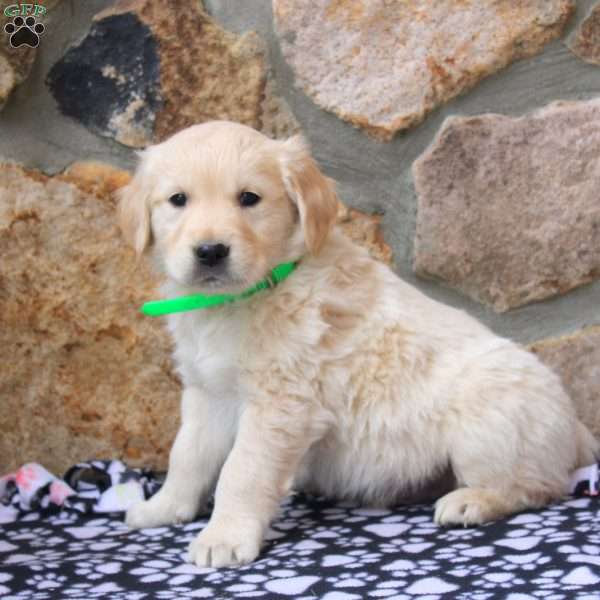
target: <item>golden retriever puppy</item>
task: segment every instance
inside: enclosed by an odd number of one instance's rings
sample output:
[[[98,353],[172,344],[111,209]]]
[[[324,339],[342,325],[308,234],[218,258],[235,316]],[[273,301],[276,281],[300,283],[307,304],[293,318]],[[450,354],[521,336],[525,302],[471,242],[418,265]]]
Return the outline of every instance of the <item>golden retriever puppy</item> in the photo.
[[[333,182],[322,175],[301,137],[276,142],[247,127],[229,122],[213,122],[188,128],[143,152],[135,177],[121,193],[120,213],[123,233],[140,254],[148,249],[165,280],[162,292],[167,298],[203,293],[239,293],[265,277],[277,264],[297,260],[297,269],[276,286],[223,306],[168,315],[168,326],[176,344],[175,360],[182,378],[181,426],[172,449],[166,481],[156,496],[129,509],[125,520],[130,527],[151,527],[193,519],[214,491],[215,505],[209,524],[190,545],[189,559],[197,565],[218,567],[246,563],[258,557],[264,534],[281,501],[292,487],[370,504],[389,505],[417,493],[450,472],[453,488],[436,502],[435,521],[442,525],[476,525],[564,496],[571,469],[593,461],[596,441],[578,420],[558,378],[532,354],[495,334],[465,313],[432,300],[402,280],[335,229],[338,204]]]

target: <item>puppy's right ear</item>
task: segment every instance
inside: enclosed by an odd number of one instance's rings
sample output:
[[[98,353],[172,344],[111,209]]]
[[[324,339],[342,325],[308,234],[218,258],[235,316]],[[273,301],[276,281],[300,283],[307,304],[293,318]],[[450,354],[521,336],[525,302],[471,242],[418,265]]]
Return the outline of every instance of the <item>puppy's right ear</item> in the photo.
[[[120,228],[126,240],[140,256],[150,244],[151,238],[149,194],[148,186],[144,183],[144,179],[138,171],[128,185],[115,192],[119,201],[118,212]]]

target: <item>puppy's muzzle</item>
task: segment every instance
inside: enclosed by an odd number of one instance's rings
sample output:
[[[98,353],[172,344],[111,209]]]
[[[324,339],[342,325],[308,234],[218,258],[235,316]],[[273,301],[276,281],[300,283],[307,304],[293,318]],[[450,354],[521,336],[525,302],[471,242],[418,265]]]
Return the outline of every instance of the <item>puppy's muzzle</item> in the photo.
[[[203,266],[214,267],[221,265],[226,257],[227,258],[230,252],[230,247],[218,242],[217,244],[201,244],[195,247],[193,251],[197,259]]]

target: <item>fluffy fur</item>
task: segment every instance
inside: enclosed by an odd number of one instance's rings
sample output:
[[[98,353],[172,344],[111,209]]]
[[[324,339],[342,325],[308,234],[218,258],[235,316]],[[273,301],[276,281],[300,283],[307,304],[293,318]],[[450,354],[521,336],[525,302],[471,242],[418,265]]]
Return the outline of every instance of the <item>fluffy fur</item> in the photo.
[[[283,496],[294,486],[330,496],[383,505],[427,493],[447,491],[436,503],[435,521],[443,525],[483,523],[526,508],[539,506],[565,494],[570,470],[593,460],[597,442],[578,420],[557,376],[521,347],[496,335],[465,313],[429,299],[340,234],[334,227],[337,204],[333,183],[321,174],[301,138],[275,142],[244,126],[220,121],[191,127],[144,152],[134,180],[122,191],[120,208],[123,232],[140,254],[149,248],[158,268],[166,277],[163,292],[168,297],[199,292],[240,291],[265,276],[275,264],[302,257],[296,272],[276,288],[228,306],[171,315],[167,321],[176,344],[175,357],[183,382],[182,423],[171,453],[167,480],[158,495],[128,510],[126,521],[132,527],[150,527],[193,519],[214,491],[216,504],[209,523],[190,546],[190,560],[203,567],[247,563],[257,557],[266,530]],[[207,241],[231,247],[225,266],[214,272],[197,264],[192,248]],[[241,191],[252,191],[263,198],[256,206],[242,207],[238,202]],[[189,202],[181,209],[168,204],[169,195],[186,192]]]

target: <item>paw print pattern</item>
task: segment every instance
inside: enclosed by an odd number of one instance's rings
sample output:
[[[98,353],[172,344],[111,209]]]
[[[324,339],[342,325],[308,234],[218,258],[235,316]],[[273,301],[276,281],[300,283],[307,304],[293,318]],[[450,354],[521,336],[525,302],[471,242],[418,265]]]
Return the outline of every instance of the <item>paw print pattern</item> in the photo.
[[[22,508],[16,490],[8,490],[2,500],[17,508],[19,520],[2,525],[0,544],[0,597],[15,598],[94,600],[178,600],[182,598],[282,598],[342,600],[422,600],[491,600],[502,596],[522,600],[600,600],[600,504],[598,498],[585,497],[563,501],[537,511],[530,510],[475,529],[442,529],[432,524],[433,508],[427,505],[401,506],[394,509],[365,509],[299,494],[286,500],[257,561],[235,569],[201,568],[184,562],[187,545],[207,521],[131,531],[125,528],[120,515],[93,512],[103,491],[101,485],[89,483],[66,499],[61,512],[37,512]],[[77,466],[89,472],[92,467],[108,475],[112,486],[121,484],[125,467],[117,463],[95,461]],[[127,476],[150,481],[151,474],[129,471]],[[32,479],[28,468],[20,476],[21,484]],[[156,491],[158,485],[148,487],[147,497]]]
[[[25,45],[31,48],[36,48],[39,44],[40,39],[39,36],[44,32],[45,28],[42,23],[36,23],[36,19],[32,16],[25,17],[17,16],[10,22],[5,25],[4,29],[6,33],[10,35],[9,43],[14,49]]]

